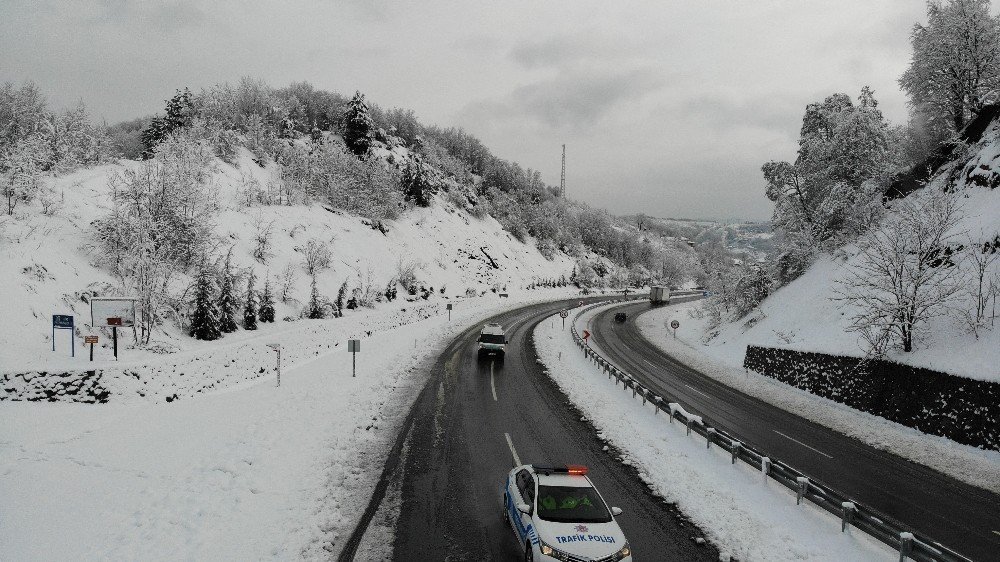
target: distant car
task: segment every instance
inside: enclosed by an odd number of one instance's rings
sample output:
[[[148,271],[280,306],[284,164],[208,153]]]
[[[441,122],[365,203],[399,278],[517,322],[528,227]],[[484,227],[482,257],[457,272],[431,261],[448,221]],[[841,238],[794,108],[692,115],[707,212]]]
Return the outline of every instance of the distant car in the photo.
[[[487,355],[493,355],[502,360],[505,354],[507,344],[509,340],[506,337],[503,327],[498,324],[492,323],[483,327],[478,340],[478,354],[480,358]]]
[[[626,322],[627,318],[627,314],[624,312],[619,312],[615,314],[614,318],[615,322],[619,323],[623,323]]]
[[[509,472],[503,491],[504,517],[510,525],[523,549],[525,561],[596,561],[607,562],[632,561],[630,546],[614,517],[622,513],[618,507],[609,508],[587,475],[587,467],[581,466],[522,465]]]

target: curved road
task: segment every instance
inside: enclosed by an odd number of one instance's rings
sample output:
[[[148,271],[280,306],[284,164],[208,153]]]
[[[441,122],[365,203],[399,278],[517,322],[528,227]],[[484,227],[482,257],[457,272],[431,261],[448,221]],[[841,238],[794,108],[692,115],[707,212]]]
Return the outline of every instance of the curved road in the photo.
[[[533,326],[563,307],[575,305],[580,299],[527,307],[492,318],[506,328],[511,342],[505,362],[478,361],[475,342],[480,326],[472,327],[450,345],[440,357],[428,383],[416,401],[400,436],[402,446],[391,452],[386,471],[390,474],[402,466],[401,506],[393,550],[394,560],[513,560],[522,556],[513,534],[502,518],[500,487],[513,462],[512,446],[522,463],[577,463],[589,466],[590,475],[609,504],[625,510],[618,520],[639,560],[718,560],[718,551],[710,545],[697,546],[692,539],[703,534],[661,499],[650,494],[633,469],[619,464],[614,449],[604,450],[605,445],[538,365],[532,338]],[[382,501],[378,490],[372,502]]]
[[[931,469],[868,445],[735,390],[681,363],[645,339],[635,324],[636,316],[651,308],[648,302],[615,308],[598,314],[589,328],[606,358],[661,395],[682,404],[688,411],[703,416],[708,425],[723,429],[766,454],[780,460],[819,481],[881,512],[975,560],[997,560],[1000,552],[1000,496],[956,480]],[[613,314],[624,310],[628,315],[627,322],[620,324],[613,322]],[[836,532],[837,522],[831,521],[832,532]]]

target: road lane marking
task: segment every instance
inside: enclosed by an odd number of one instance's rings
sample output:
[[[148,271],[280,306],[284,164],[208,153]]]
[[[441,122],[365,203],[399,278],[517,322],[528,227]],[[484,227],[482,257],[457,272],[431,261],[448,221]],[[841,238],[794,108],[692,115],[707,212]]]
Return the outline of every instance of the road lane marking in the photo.
[[[490,370],[490,382],[492,394],[494,401],[497,401],[497,397],[495,388],[494,379],[494,363],[495,362],[491,361]]]
[[[777,430],[772,430],[776,433],[807,448],[824,456],[828,458],[832,459],[833,457],[808,445]]]
[[[998,535],[1000,535],[1000,531],[997,531],[996,530],[992,531],[992,532]]]
[[[655,364],[651,362],[644,358],[641,359],[649,365],[655,368],[656,366]]]
[[[686,384],[684,385],[693,391],[694,391],[706,397],[712,398],[711,397],[711,396],[691,386],[691,385]]]
[[[508,433],[504,433],[509,448],[512,454],[515,466],[521,466],[521,462],[519,457],[513,445],[510,435]]]

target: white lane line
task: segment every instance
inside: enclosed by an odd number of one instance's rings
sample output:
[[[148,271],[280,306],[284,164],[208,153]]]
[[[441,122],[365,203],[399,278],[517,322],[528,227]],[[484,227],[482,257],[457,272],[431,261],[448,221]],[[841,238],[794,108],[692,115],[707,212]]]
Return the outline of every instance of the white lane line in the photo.
[[[653,363],[649,361],[644,358],[642,358],[642,360],[652,367],[656,367],[657,366]]]
[[[782,436],[803,446],[828,458],[832,459],[833,457],[806,444],[779,431],[774,430],[774,432]]]
[[[521,462],[517,453],[513,445],[510,435],[508,433],[504,433],[505,437],[510,450],[512,454],[515,466],[521,466]]]
[[[992,532],[998,535],[1000,535],[1000,531],[997,531],[996,530],[992,531]]]
[[[495,362],[491,361],[490,374],[490,381],[492,394],[494,401],[497,401],[497,397],[495,388],[494,379],[494,363]]]
[[[709,395],[685,383],[685,386],[692,390],[693,391],[698,393],[706,397],[712,398]]]

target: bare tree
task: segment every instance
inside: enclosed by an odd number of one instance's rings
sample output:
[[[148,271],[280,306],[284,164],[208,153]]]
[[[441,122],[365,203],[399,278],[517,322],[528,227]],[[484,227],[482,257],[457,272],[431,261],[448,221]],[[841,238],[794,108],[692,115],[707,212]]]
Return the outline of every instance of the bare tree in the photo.
[[[992,321],[994,313],[988,311],[991,299],[995,310],[995,302],[1000,290],[997,274],[991,274],[995,264],[1000,258],[1000,248],[996,247],[992,241],[986,240],[981,235],[980,240],[974,240],[970,235],[966,249],[966,260],[971,264],[971,274],[966,290],[970,297],[972,302],[970,309],[965,310],[963,315],[969,329],[978,339],[980,330],[985,326],[987,320]]]
[[[280,295],[282,302],[287,303],[292,299],[291,294],[297,280],[296,271],[296,267],[289,263],[284,269],[279,279]]]
[[[267,260],[271,255],[271,247],[272,245],[271,238],[273,231],[273,221],[264,224],[262,215],[258,215],[255,225],[256,229],[254,236],[255,247],[253,253],[253,257],[262,264],[266,264]]]
[[[306,270],[309,275],[314,277],[320,272],[331,267],[332,255],[328,246],[324,243],[316,239],[309,239],[304,250],[305,256],[305,261],[304,265]]]
[[[950,243],[959,235],[954,231],[959,219],[959,210],[954,196],[941,192],[919,194],[901,201],[887,216],[881,226],[869,232],[860,242],[860,253],[837,289],[835,299],[853,305],[855,310],[849,330],[857,332],[871,344],[883,338],[882,333],[894,334],[905,352],[912,352],[915,331],[932,318],[947,313],[949,303],[958,295],[962,285],[960,268],[951,260],[952,250]]]

